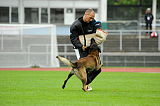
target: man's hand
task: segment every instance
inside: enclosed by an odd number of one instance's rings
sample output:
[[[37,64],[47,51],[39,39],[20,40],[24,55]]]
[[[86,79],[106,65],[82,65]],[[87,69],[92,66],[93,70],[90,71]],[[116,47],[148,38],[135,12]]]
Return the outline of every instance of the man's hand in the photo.
[[[87,46],[82,46],[82,50],[85,51],[87,48]]]
[[[101,28],[102,26],[100,21],[96,21],[94,24],[96,28]]]
[[[99,30],[108,35],[109,33],[104,31],[100,28],[96,29]]]

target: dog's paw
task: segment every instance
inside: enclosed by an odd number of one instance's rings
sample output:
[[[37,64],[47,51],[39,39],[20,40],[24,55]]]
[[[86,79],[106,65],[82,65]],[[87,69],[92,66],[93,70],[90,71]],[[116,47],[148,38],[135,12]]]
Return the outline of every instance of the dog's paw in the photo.
[[[87,92],[89,90],[82,88],[83,91]]]
[[[83,87],[82,90],[86,92],[86,91]]]
[[[63,89],[66,87],[63,85],[62,88]]]

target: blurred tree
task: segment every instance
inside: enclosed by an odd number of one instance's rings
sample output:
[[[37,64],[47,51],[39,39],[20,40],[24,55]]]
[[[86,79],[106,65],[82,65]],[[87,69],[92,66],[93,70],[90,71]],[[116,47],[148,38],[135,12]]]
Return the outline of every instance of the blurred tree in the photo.
[[[108,4],[111,5],[151,5],[152,4],[152,0],[108,0]],[[160,0],[157,0],[157,4],[160,3]]]
[[[131,29],[135,29],[140,27],[140,23],[144,23],[144,15],[147,8],[152,8],[152,4],[153,0],[107,0],[108,7],[107,12],[107,20],[111,22],[112,21],[129,21],[127,22],[129,23],[123,25],[126,25],[126,26],[122,26],[123,23],[117,23],[114,25],[113,23],[111,24],[108,23],[109,28],[112,29],[125,28],[129,29],[129,27],[130,25],[131,27]],[[159,19],[160,16],[160,0],[157,0],[157,16],[159,20],[160,18]],[[120,25],[120,27],[117,26]],[[130,21],[133,20],[135,21]],[[127,24],[129,25],[128,27]]]

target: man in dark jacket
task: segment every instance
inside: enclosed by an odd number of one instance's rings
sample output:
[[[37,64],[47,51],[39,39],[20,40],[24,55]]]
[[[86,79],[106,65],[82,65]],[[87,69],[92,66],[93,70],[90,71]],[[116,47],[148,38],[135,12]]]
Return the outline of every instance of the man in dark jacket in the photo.
[[[86,48],[85,44],[81,44],[81,42],[79,40],[79,35],[83,35],[95,33],[97,28],[99,28],[101,25],[102,24],[98,21],[97,23],[96,20],[93,18],[95,17],[95,13],[93,9],[87,9],[84,14],[83,17],[81,17],[74,21],[70,28],[70,33],[71,31],[70,38],[71,42],[75,48],[76,49],[78,49],[80,57],[81,58],[86,57],[88,55],[89,51],[87,47]],[[89,85],[94,79],[101,71],[101,69],[99,70],[95,70],[91,72],[88,72],[87,70],[87,85]],[[88,90],[92,90],[93,89],[89,86],[88,86]]]
[[[152,30],[152,22],[154,18],[151,12],[151,9],[149,8],[147,8],[145,15],[145,20],[146,26],[146,30]],[[148,32],[145,33],[148,35]],[[150,33],[151,35],[151,32]]]

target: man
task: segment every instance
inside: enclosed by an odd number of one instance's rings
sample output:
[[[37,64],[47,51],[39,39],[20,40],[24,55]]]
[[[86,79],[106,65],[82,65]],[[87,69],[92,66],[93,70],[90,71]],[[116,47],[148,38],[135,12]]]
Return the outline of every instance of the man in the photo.
[[[149,8],[147,8],[144,19],[145,19],[146,26],[146,30],[150,29],[151,31],[152,29],[152,22],[154,18],[151,12],[151,9]],[[148,32],[146,32],[146,35],[148,35]],[[150,33],[151,35],[151,32]]]
[[[79,40],[79,35],[84,35],[84,39],[86,34],[87,37],[87,34],[91,34],[96,32],[96,29],[101,27],[101,23],[98,21],[96,22],[95,18],[94,20],[95,14],[95,13],[93,9],[87,9],[84,14],[83,17],[81,17],[74,21],[70,28],[70,33],[71,31],[70,38],[71,42],[75,48],[76,50],[77,48],[80,56],[80,58],[86,57],[88,55],[89,51],[85,44],[81,44]],[[93,70],[95,71],[89,73],[87,70],[87,80],[88,90],[92,90],[92,89],[89,85],[94,79],[101,71],[101,69],[97,70]]]

